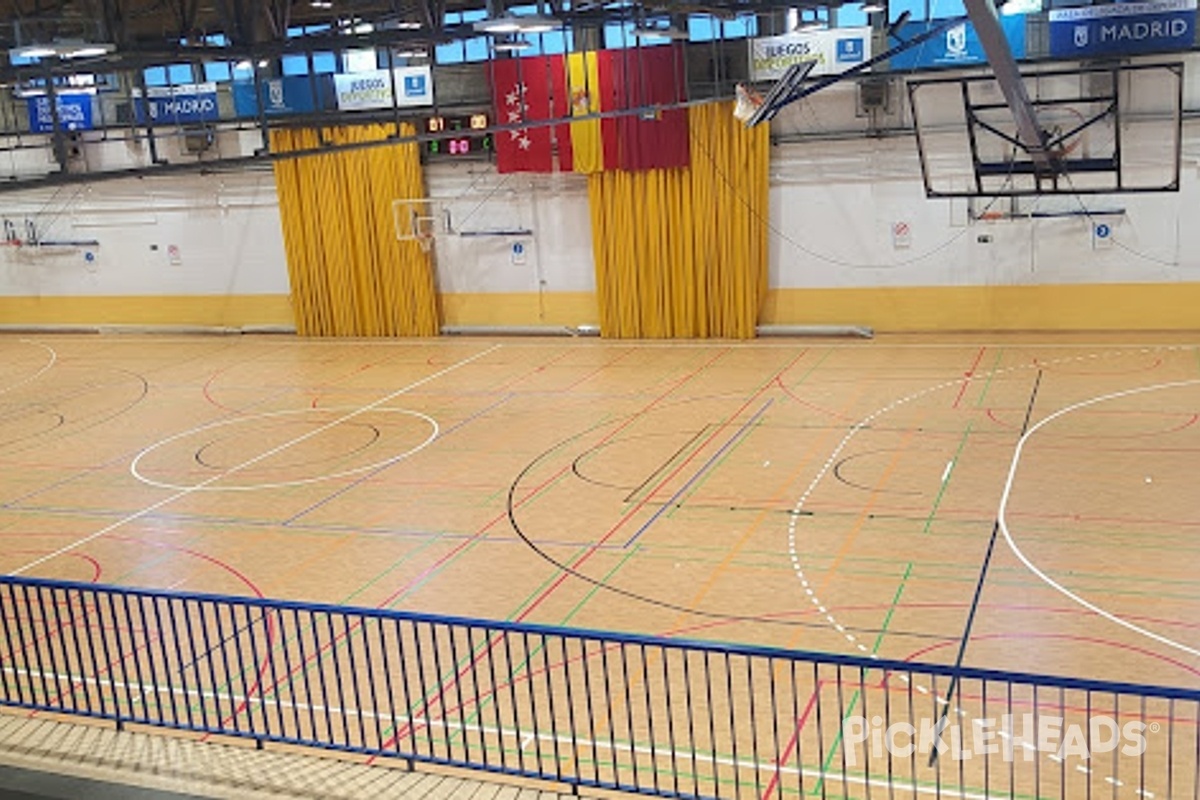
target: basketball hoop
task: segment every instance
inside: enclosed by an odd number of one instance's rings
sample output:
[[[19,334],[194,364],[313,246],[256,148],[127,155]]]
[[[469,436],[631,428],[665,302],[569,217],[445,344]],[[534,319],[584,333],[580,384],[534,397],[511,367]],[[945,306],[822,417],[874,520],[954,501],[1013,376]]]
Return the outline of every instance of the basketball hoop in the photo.
[[[744,123],[751,119],[764,102],[764,98],[757,92],[738,82],[735,89],[736,93],[736,100],[733,113],[736,118]]]

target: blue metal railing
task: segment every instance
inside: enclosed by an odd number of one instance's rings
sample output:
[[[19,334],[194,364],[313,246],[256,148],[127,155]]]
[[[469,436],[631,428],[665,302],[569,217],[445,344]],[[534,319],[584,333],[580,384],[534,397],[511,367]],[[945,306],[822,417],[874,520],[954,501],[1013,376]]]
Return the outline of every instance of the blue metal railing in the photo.
[[[344,607],[0,577],[0,704],[142,724],[456,766],[593,787],[675,797],[826,797],[1195,798],[1200,790],[1200,691],[954,667]]]

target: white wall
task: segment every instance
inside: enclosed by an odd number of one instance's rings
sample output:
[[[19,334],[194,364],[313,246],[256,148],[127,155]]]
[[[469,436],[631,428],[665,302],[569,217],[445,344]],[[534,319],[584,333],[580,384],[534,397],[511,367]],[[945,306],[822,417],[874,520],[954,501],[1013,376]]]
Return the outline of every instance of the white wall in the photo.
[[[98,246],[0,248],[0,296],[181,295],[287,294],[288,282],[273,174],[268,168],[217,175],[183,174],[114,180],[0,194],[0,217],[15,223],[18,235],[25,236],[25,220],[33,220],[41,240],[98,241]],[[171,246],[178,249],[178,263],[172,263]]]

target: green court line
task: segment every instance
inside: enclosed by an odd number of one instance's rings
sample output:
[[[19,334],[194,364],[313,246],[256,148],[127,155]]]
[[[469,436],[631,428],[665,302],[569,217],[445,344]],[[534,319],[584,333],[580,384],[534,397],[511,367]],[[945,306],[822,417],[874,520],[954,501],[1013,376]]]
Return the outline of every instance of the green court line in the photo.
[[[923,527],[922,534],[928,534],[933,521],[956,467],[960,457],[972,431],[973,421],[969,421],[963,433],[955,453],[950,462],[949,470],[940,486],[932,507]]]
[[[998,372],[1000,362],[1004,354],[1004,348],[999,348],[996,353],[991,369],[989,371],[987,379],[975,405],[977,408],[982,407],[985,398],[989,391],[993,379]]]

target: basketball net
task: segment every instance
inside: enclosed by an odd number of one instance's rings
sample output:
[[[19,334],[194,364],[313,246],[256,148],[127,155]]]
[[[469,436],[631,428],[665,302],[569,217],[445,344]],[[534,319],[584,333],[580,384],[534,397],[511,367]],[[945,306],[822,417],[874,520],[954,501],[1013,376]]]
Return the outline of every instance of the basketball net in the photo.
[[[764,101],[763,97],[753,90],[740,83],[736,85],[736,99],[733,113],[736,118],[744,123],[748,121],[762,105]]]

